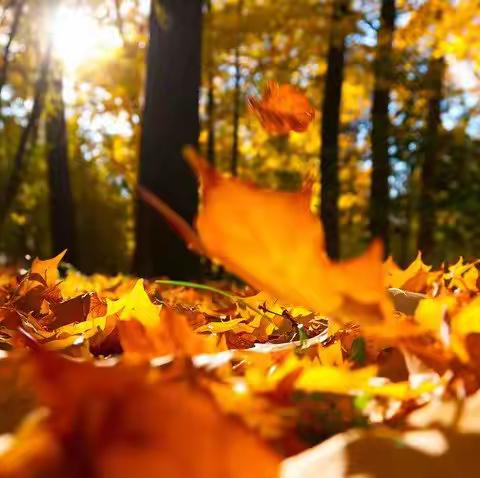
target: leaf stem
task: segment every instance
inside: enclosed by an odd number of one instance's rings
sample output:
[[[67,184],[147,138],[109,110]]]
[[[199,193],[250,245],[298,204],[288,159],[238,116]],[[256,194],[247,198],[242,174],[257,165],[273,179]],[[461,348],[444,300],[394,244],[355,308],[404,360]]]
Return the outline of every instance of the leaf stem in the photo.
[[[219,294],[241,303],[246,307],[250,309],[257,314],[262,312],[261,311],[252,306],[240,297],[229,293],[217,288],[210,286],[202,284],[195,283],[187,281],[175,280],[156,280],[155,283],[163,285],[180,286],[193,288],[207,291]]]

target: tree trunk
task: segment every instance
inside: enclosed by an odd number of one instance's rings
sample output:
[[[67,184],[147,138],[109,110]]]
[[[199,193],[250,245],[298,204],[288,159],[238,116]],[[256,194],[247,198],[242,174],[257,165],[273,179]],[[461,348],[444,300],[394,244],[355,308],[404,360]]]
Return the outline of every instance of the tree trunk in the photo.
[[[370,207],[370,232],[372,236],[382,238],[386,255],[389,250],[389,213],[390,209],[389,186],[388,182],[390,173],[389,148],[390,121],[389,114],[390,88],[391,90],[393,65],[392,58],[392,51],[396,12],[395,0],[382,0],[380,26],[378,33],[376,55],[374,65],[374,87],[372,111],[372,131],[371,135],[372,153],[372,169]]]
[[[124,46],[126,45],[126,41],[124,24],[122,15],[121,10],[121,5],[120,0],[114,0],[115,12],[115,21],[118,32],[121,38],[122,42]]]
[[[337,259],[340,255],[339,234],[339,215],[338,211],[339,185],[338,169],[339,165],[339,146],[340,112],[344,73],[345,51],[345,40],[348,32],[344,20],[349,16],[350,0],[334,0],[333,5],[327,62],[327,68],[322,108],[322,114],[320,166],[321,170],[321,217],[325,232],[326,246],[327,252],[331,258]]]
[[[199,126],[198,108],[200,77],[201,38],[201,2],[197,0],[163,0],[157,6],[163,10],[160,16],[153,2],[150,18],[150,38],[147,61],[146,91],[140,152],[139,183],[150,190],[191,223],[197,210],[197,182],[192,172],[183,158],[182,149],[185,145],[194,145],[198,144]],[[136,274],[143,276],[155,276],[164,275],[174,278],[194,278],[200,274],[200,260],[189,251],[183,242],[171,229],[164,219],[146,204],[138,200],[136,215],[136,247],[133,266]]]
[[[9,65],[10,55],[10,51],[12,43],[16,36],[20,22],[25,0],[17,0],[14,2],[15,10],[14,8],[13,18],[7,42],[4,48],[4,50],[0,72],[0,104],[1,102],[1,93],[5,84],[7,77]]]
[[[235,72],[234,83],[233,112],[233,136],[232,149],[231,170],[232,176],[237,176],[238,172],[239,128],[240,119],[241,83],[240,49],[241,36],[240,32],[241,24],[241,19],[243,8],[243,0],[237,0],[237,43],[234,52],[234,68]]]
[[[428,109],[426,123],[424,150],[424,159],[421,176],[419,215],[418,249],[423,252],[425,258],[430,259],[434,248],[434,233],[436,222],[435,196],[438,192],[436,171],[438,161],[440,157],[441,111],[441,102],[443,98],[443,82],[445,71],[445,60],[442,56],[441,58],[432,58],[429,63],[428,72],[426,78],[426,86],[428,102]]]
[[[213,51],[212,26],[211,20],[208,27],[207,62],[206,69],[207,67],[207,130],[208,134],[207,143],[207,160],[213,165],[215,165],[215,92],[214,88],[213,59],[214,58]],[[212,11],[212,0],[207,0],[207,9],[210,21],[211,19]]]
[[[75,223],[74,204],[70,181],[68,158],[68,152],[67,131],[63,98],[63,84],[61,70],[56,68],[52,70],[50,86],[50,98],[49,109],[46,122],[47,157],[50,200],[50,220],[53,254],[57,254],[64,249],[68,249],[67,260],[72,263],[76,264],[75,229]]]
[[[5,191],[3,199],[0,203],[0,231],[3,227],[8,213],[16,197],[21,184],[21,177],[23,172],[26,153],[28,144],[37,127],[40,116],[43,109],[45,96],[48,86],[48,72],[50,67],[51,55],[51,42],[47,47],[41,64],[38,78],[35,86],[33,104],[26,126],[23,128],[14,158],[12,171],[6,183]]]

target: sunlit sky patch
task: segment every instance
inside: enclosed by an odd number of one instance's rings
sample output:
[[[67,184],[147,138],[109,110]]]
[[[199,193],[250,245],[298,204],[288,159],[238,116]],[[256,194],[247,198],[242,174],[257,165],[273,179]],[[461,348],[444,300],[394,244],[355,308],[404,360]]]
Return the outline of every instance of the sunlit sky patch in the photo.
[[[110,54],[115,54],[117,49],[123,46],[122,38],[117,26],[114,21],[103,21],[109,16],[107,11],[95,10],[86,6],[71,7],[63,5],[58,8],[52,20],[53,49],[54,55],[62,63],[64,76],[63,91],[67,116],[78,115],[77,124],[80,132],[89,144],[82,145],[82,152],[85,160],[97,158],[101,155],[101,146],[105,136],[117,136],[129,137],[133,135],[132,125],[137,118],[130,118],[126,111],[109,112],[105,111],[104,102],[112,99],[110,93],[103,88],[96,87],[86,82],[78,83],[78,72],[84,66]],[[88,101],[82,105],[81,111],[77,111],[78,94],[87,95]],[[127,0],[121,4],[128,7],[131,2]]]
[[[57,58],[61,60],[64,66],[65,74],[73,74],[75,70],[87,62],[92,61],[99,56],[122,45],[122,40],[117,28],[113,25],[102,25],[91,10],[87,8],[71,8],[60,5],[53,19],[53,32],[54,52]]]

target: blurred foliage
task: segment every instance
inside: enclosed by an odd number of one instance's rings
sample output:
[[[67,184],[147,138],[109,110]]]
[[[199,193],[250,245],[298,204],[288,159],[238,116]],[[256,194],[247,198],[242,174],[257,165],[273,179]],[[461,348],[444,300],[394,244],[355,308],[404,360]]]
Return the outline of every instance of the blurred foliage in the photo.
[[[79,248],[79,268],[87,272],[97,271],[114,272],[128,270],[133,244],[133,189],[135,184],[142,108],[145,56],[148,40],[148,0],[63,0],[59,13],[45,0],[30,0],[25,3],[19,30],[12,42],[7,80],[1,93],[0,128],[0,191],[4,188],[21,132],[32,104],[32,93],[47,29],[53,29],[55,53],[64,64],[64,96],[67,113],[71,178],[77,212],[76,223]],[[422,165],[427,95],[424,81],[430,56],[446,57],[448,68],[442,105],[443,118],[436,212],[436,247],[431,257],[436,262],[461,255],[474,256],[480,234],[476,213],[480,208],[479,115],[480,32],[476,5],[468,0],[399,0],[394,50],[395,77],[390,108],[393,125],[391,140],[392,253],[399,263],[406,263],[415,256],[417,247],[419,182]],[[200,143],[205,153],[210,132],[215,131],[215,164],[220,170],[229,171],[232,151],[235,86],[235,49],[239,53],[240,76],[239,175],[260,185],[283,190],[296,190],[307,175],[319,180],[320,114],[306,133],[271,138],[245,106],[245,97],[258,94],[270,78],[302,88],[317,110],[321,106],[331,0],[244,0],[239,16],[237,0],[212,0],[204,9],[203,63],[200,114],[202,128]],[[373,82],[372,69],[380,2],[373,0],[359,0],[353,3],[354,12],[349,30],[342,106],[340,196],[342,252],[346,257],[360,252],[368,241],[367,218],[370,175],[370,111]],[[51,256],[48,220],[48,188],[46,180],[45,141],[41,126],[42,118],[34,141],[30,142],[20,193],[0,236],[0,251],[14,261],[26,254]],[[0,12],[0,48],[7,44],[12,21],[12,3],[4,0]],[[213,99],[213,108],[208,107],[208,95]]]

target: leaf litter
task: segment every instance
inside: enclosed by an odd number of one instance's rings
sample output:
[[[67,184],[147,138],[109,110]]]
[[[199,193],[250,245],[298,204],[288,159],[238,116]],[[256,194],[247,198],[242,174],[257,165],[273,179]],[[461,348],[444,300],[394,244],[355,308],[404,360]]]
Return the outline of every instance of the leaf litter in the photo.
[[[475,476],[475,450],[480,442],[480,283],[478,261],[460,261],[436,269],[424,263],[421,254],[404,270],[390,258],[383,263],[381,245],[375,241],[360,257],[335,263],[326,255],[322,225],[310,209],[311,187],[308,181],[301,191],[290,193],[263,190],[241,179],[222,176],[191,148],[185,155],[200,180],[201,205],[194,230],[150,192],[140,188],[138,193],[164,216],[196,253],[206,255],[246,282],[244,287],[225,281],[198,284],[180,281],[139,279],[127,276],[85,276],[70,268],[62,277],[57,270],[65,252],[46,260],[34,259],[28,271],[0,268],[0,477],[91,476],[247,477],[350,476]],[[277,134],[306,130],[314,114],[300,91],[271,83],[263,99],[249,102],[267,130]],[[285,115],[278,96],[287,95],[292,115]]]

